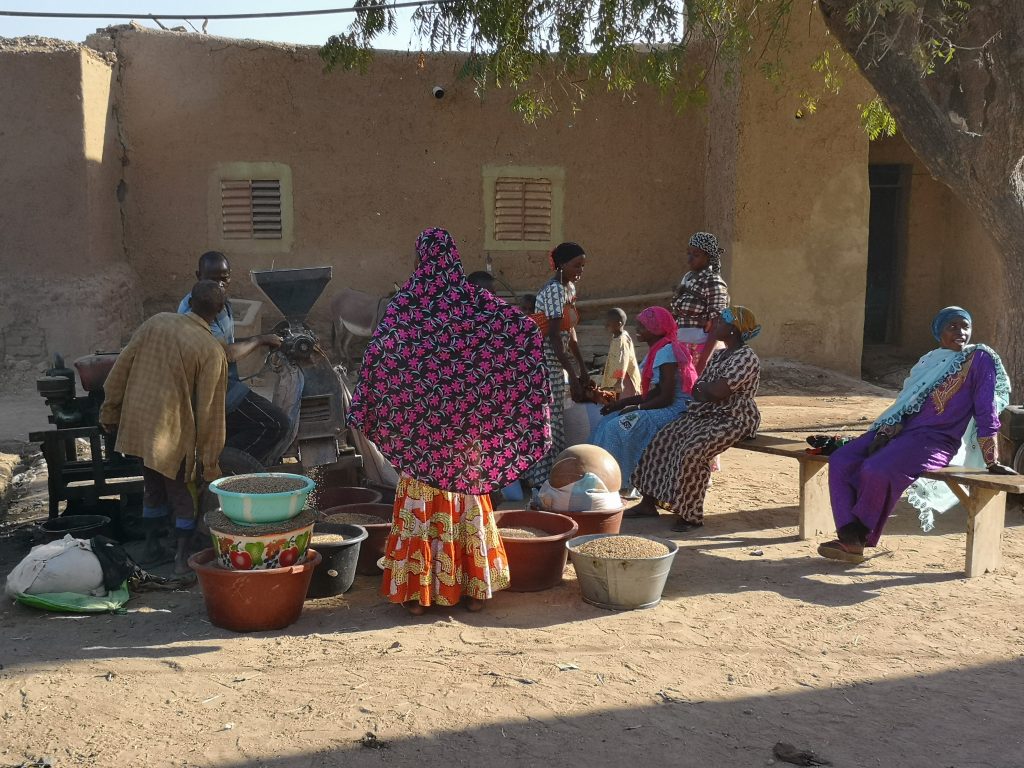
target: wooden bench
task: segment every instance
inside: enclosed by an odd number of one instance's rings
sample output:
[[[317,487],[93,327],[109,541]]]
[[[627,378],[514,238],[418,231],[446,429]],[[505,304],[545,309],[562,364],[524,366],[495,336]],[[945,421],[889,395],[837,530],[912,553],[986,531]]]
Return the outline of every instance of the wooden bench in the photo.
[[[968,512],[966,566],[967,577],[973,577],[995,569],[999,565],[1001,536],[1005,521],[1006,493],[1024,493],[1024,476],[992,475],[985,470],[951,466],[935,471],[924,472],[923,477],[944,481],[956,495]],[[783,437],[759,434],[755,438],[738,443],[733,448],[796,459],[799,463],[800,502],[799,537],[804,540],[820,536],[833,536],[835,531],[829,495],[827,469],[829,457],[807,453],[807,443]]]

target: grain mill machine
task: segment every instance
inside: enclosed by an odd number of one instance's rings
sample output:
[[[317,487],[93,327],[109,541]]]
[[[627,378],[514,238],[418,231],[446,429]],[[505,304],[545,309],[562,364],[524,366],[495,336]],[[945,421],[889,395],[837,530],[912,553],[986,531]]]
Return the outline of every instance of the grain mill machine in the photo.
[[[316,334],[306,321],[310,311],[332,277],[332,267],[305,268],[255,271],[251,273],[252,280],[284,318],[272,331],[283,339],[281,347],[272,354],[270,361],[279,374],[279,381],[273,401],[289,415],[292,431],[280,452],[285,455],[292,449],[306,471],[315,467],[358,466],[360,460],[353,447],[348,444],[342,389],[338,373],[331,364]]]

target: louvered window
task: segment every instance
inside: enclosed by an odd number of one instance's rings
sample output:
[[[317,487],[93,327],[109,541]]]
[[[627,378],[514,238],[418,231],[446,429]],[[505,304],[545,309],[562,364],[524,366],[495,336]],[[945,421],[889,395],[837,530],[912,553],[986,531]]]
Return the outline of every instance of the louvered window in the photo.
[[[281,181],[277,179],[244,179],[240,180],[221,180],[221,202],[222,236],[224,240],[281,240],[283,231]]]
[[[544,178],[499,177],[495,180],[494,197],[493,240],[503,242],[550,242],[552,232],[552,180]]]

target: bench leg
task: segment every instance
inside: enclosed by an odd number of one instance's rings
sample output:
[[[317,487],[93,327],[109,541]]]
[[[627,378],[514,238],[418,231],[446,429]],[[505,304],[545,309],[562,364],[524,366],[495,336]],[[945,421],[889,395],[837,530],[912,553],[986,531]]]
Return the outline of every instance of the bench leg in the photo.
[[[831,508],[828,484],[827,463],[801,461],[799,471],[800,493],[800,510],[799,539],[806,540],[823,535],[830,535],[836,530]]]
[[[967,534],[966,575],[971,578],[996,569],[1000,561],[1001,536],[1005,521],[1005,506],[1006,496],[1004,492],[981,488],[973,488],[970,497]]]

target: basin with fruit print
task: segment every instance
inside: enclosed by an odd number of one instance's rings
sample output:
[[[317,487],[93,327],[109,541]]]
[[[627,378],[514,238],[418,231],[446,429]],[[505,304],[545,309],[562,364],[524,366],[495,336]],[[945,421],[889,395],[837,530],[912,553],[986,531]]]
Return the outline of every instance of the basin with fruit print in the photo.
[[[315,519],[314,512],[306,510],[290,520],[260,525],[242,525],[231,520],[218,509],[206,513],[205,521],[211,536],[216,564],[223,568],[243,571],[285,568],[305,562]]]

